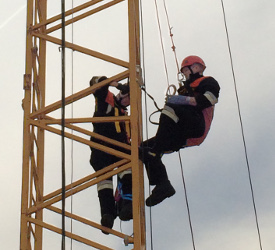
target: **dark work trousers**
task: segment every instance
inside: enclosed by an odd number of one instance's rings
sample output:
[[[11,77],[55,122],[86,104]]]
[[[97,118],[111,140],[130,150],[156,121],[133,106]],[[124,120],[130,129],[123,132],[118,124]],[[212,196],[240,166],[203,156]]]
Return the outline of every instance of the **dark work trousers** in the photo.
[[[107,188],[105,188],[98,191],[98,195],[100,204],[101,211],[101,215],[108,214],[114,215],[115,218],[116,216],[116,212],[114,194],[113,189]],[[92,149],[91,157],[90,159],[90,163],[94,169],[96,171],[100,170],[120,160],[121,159],[115,156],[96,149]],[[132,175],[130,174],[125,174],[121,180],[118,176],[118,182],[119,180],[122,184],[122,190],[124,194],[132,194]],[[107,180],[112,181],[112,177]]]
[[[159,126],[155,137],[143,142],[142,147],[148,149],[146,150],[156,154],[156,157],[143,160],[147,171],[150,185],[155,185],[159,184],[168,180],[166,169],[162,162],[161,157],[164,153],[169,152],[177,151],[185,145],[186,139],[191,138],[197,138],[203,135],[205,126],[204,118],[202,112],[198,111],[195,107],[191,106],[177,105],[173,105],[169,104],[169,107],[172,108],[179,119],[177,123],[175,121],[165,114],[161,113],[159,121]]]

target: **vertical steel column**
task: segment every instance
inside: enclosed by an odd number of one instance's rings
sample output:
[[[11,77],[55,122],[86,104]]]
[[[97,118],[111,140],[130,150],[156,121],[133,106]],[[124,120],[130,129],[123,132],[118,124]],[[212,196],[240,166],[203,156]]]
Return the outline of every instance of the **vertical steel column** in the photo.
[[[37,96],[37,102],[36,104],[38,109],[45,107],[45,101],[46,69],[46,41],[43,39],[39,39],[39,42],[37,59],[35,59],[39,61],[37,72],[38,70],[38,76],[34,80],[36,85],[38,89],[36,90],[37,94],[33,97]],[[41,128],[37,128],[37,168],[36,173],[37,173],[36,198],[36,203],[38,204],[43,203],[44,189],[44,156],[45,134],[45,130]],[[40,22],[46,21],[47,15],[47,0],[41,0],[37,2],[37,14]],[[34,250],[42,250],[43,236],[43,229],[41,226],[35,225],[35,232],[36,238],[34,244]],[[43,210],[37,210],[35,217],[38,220],[43,221]],[[45,32],[46,28],[45,26],[41,26],[41,32]],[[33,60],[33,64],[37,63]],[[32,101],[35,103],[35,100]]]
[[[139,250],[145,249],[145,222],[144,199],[143,165],[139,160],[138,146],[140,145],[142,132],[141,95],[140,84],[139,80],[141,79],[140,60],[140,41],[139,18],[139,0],[129,0],[128,2],[129,12],[128,10],[129,18],[129,44],[130,66],[130,91],[131,101],[130,105],[131,109],[131,135],[132,151],[131,157],[133,184],[133,208],[134,242],[134,249]]]
[[[29,180],[30,182],[29,173],[30,171],[29,160],[31,156],[31,138],[30,129],[29,116],[31,112],[31,92],[32,70],[32,37],[29,31],[30,26],[31,28],[33,17],[33,0],[28,0],[27,5],[27,23],[26,46],[26,66],[24,78],[24,86],[25,94],[22,105],[24,110],[24,116],[23,139],[23,152],[22,189],[21,215],[21,221],[20,244],[20,250],[27,250],[31,249],[30,244],[30,239],[28,225],[27,214],[29,199],[28,200],[30,190],[29,189]]]
[[[33,203],[38,204],[43,202],[44,176],[44,129],[34,127],[30,125],[30,113],[36,110],[43,108],[45,104],[46,50],[46,41],[42,39],[37,39],[33,37],[31,28],[37,21],[41,22],[46,19],[47,13],[47,0],[42,0],[38,2],[32,0],[28,0],[27,5],[27,16],[26,51],[26,66],[24,78],[24,85],[25,95],[23,101],[24,116],[23,141],[22,191],[21,214],[21,224],[20,245],[20,249],[25,250],[32,249],[32,244],[34,249],[38,250],[42,249],[42,227],[37,225],[33,228],[27,220],[31,217],[28,214],[28,209]],[[38,210],[34,215],[35,219],[43,221],[43,210]],[[33,244],[31,242],[31,234],[33,234],[35,240]],[[45,26],[42,26],[40,31],[45,32]]]

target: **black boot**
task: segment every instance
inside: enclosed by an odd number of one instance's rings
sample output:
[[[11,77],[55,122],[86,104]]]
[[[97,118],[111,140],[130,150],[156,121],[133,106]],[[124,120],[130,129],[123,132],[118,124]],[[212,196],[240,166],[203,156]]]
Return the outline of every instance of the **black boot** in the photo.
[[[114,221],[116,217],[115,202],[113,194],[113,189],[103,189],[99,191],[98,190],[98,195],[100,203],[101,213],[101,225],[111,229],[113,227]],[[101,231],[105,234],[109,234],[109,233],[105,231]]]
[[[109,214],[103,214],[101,220],[101,225],[108,228],[112,229],[114,223],[115,217],[113,215]],[[102,230],[102,234],[103,233],[107,235],[110,233],[104,230]]]
[[[161,183],[155,186],[155,187],[152,192],[152,193],[146,200],[146,205],[150,207],[153,206],[154,206],[160,203],[165,199],[170,197],[174,195],[176,191],[175,190],[171,184],[169,180],[166,181]]]
[[[132,201],[133,200],[122,199],[121,208],[119,212],[119,218],[123,221],[128,221],[132,219],[133,219]]]
[[[123,221],[128,221],[132,219],[133,219],[132,199],[132,175],[130,174],[126,174],[123,178],[118,181],[121,183],[120,197],[121,196],[119,201],[118,202],[118,212],[119,218]]]

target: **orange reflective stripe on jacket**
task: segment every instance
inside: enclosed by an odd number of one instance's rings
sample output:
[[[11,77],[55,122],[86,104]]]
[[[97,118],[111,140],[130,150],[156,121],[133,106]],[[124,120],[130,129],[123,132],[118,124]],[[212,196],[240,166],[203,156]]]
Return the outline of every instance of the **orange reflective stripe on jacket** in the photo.
[[[205,76],[201,77],[197,79],[193,82],[190,84],[190,87],[194,88],[198,87],[202,80],[203,80],[209,77],[210,76]]]

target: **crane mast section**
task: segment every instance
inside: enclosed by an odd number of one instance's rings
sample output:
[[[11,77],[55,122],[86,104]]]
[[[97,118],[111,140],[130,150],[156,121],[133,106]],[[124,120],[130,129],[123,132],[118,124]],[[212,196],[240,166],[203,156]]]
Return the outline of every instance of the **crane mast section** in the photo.
[[[92,17],[96,20],[95,14],[126,4],[128,27],[128,60],[123,59],[98,51],[91,46],[85,46],[71,42],[65,40],[65,48],[73,51],[94,60],[99,60],[111,65],[115,65],[119,70],[107,79],[93,86],[81,89],[65,97],[65,106],[76,103],[91,95],[98,89],[114,81],[122,81],[129,78],[130,88],[130,115],[114,117],[83,117],[79,114],[73,114],[79,118],[65,117],[65,137],[84,146],[91,147],[119,157],[121,160],[99,171],[83,176],[79,179],[65,186],[65,198],[76,196],[85,190],[95,188],[97,183],[107,179],[127,169],[131,169],[133,176],[133,236],[122,233],[114,229],[107,230],[118,239],[122,239],[129,244],[133,244],[133,250],[146,250],[143,174],[143,167],[139,158],[138,147],[142,139],[141,90],[140,92],[141,76],[140,57],[139,0],[114,0],[110,1],[98,0],[92,0],[75,7],[66,10],[65,15],[66,19],[65,24],[66,28],[80,21],[84,24],[87,19]],[[62,198],[62,187],[44,174],[48,168],[45,142],[49,135],[61,138],[61,118],[56,116],[62,107],[62,100],[46,102],[52,86],[48,81],[47,61],[49,56],[47,49],[49,44],[56,46],[57,55],[59,55],[58,47],[63,43],[60,37],[62,27],[61,22],[62,13],[58,13],[52,16],[48,16],[49,6],[49,0],[27,0],[26,47],[26,63],[23,86],[24,94],[22,105],[24,113],[23,140],[22,179],[20,241],[20,250],[42,250],[46,245],[45,229],[55,234],[62,234],[60,223],[55,224],[48,220],[48,214],[53,213],[61,218],[62,214],[60,207],[60,202]],[[102,136],[84,128],[82,124],[109,122],[118,122],[129,122],[131,133],[131,141],[130,145]],[[67,229],[65,233],[67,237],[97,249],[108,250],[115,249],[92,237],[88,238]],[[104,228],[97,222],[86,218],[81,214],[65,211],[65,217],[100,232]],[[94,137],[122,149],[121,151],[89,140],[89,137]],[[45,187],[50,182],[55,188],[50,192],[45,192]],[[57,83],[52,91],[56,91]],[[125,149],[130,152],[125,154]]]

